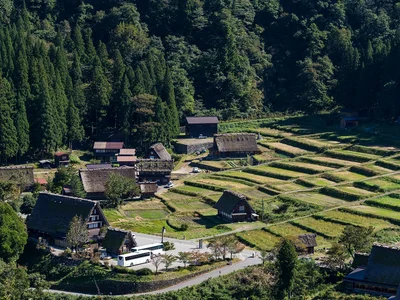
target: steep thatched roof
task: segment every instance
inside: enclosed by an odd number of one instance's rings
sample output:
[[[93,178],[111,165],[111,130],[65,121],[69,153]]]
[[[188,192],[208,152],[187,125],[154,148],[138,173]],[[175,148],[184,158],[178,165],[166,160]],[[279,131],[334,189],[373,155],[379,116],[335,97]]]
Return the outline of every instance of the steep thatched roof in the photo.
[[[318,236],[314,233],[309,233],[305,234],[302,234],[298,236],[298,238],[304,246],[308,248],[309,247],[316,247],[317,245],[316,236]]]
[[[172,172],[174,165],[172,160],[151,159],[141,159],[143,160],[138,160],[137,167],[139,173],[168,173]]]
[[[34,181],[34,176],[33,167],[31,166],[10,166],[6,167],[0,167],[0,181],[11,181],[19,184],[25,188],[30,186],[33,185]]]
[[[257,144],[257,138],[256,134],[250,133],[238,133],[234,134],[218,134],[214,135],[214,147],[220,152],[259,152]]]
[[[211,117],[186,117],[186,120],[187,124],[191,125],[196,124],[218,124],[219,122],[218,118],[214,116],[209,116]]]
[[[116,228],[108,227],[108,229],[104,239],[102,242],[102,246],[105,248],[107,252],[114,253],[118,253],[119,249],[124,245],[126,240],[128,239],[131,248],[137,246],[137,243],[131,231],[128,231]]]
[[[218,201],[214,206],[214,208],[227,213],[229,214],[232,213],[235,208],[239,203],[240,201],[244,201],[248,203],[246,198],[247,197],[241,194],[230,190],[225,190],[227,191],[224,191],[222,196],[220,197]]]
[[[80,216],[83,220],[87,220],[94,208],[96,208],[105,221],[105,225],[109,225],[101,210],[99,203],[95,201],[73,197],[43,192],[38,195],[39,196],[31,215],[27,219],[27,225],[28,229],[39,231],[57,237],[65,237],[68,231],[70,223],[75,215]]]
[[[374,245],[368,260],[367,268],[365,274],[365,280],[378,283],[397,286],[400,282],[400,249],[398,248],[390,247],[382,245]]]
[[[158,143],[155,144],[150,147],[151,151],[152,149],[156,154],[157,152],[158,157],[163,160],[171,160],[172,158],[171,156],[163,145],[164,144]]]
[[[120,167],[118,168],[92,169],[80,169],[80,175],[85,192],[90,193],[103,193],[105,190],[105,185],[111,174],[118,174],[125,177],[129,178],[136,181],[136,169],[133,167]]]
[[[158,189],[157,183],[153,182],[142,182],[144,183],[139,183],[141,191],[142,194],[151,193],[156,193]]]

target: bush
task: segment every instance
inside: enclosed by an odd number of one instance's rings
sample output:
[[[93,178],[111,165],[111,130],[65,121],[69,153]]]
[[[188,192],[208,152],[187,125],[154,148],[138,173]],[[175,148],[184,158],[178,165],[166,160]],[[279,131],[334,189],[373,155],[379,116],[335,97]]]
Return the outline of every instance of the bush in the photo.
[[[356,201],[362,198],[364,197],[359,195],[358,195],[343,191],[335,188],[329,187],[325,187],[320,190],[320,193],[347,201]]]
[[[137,272],[135,272],[137,276],[144,276],[153,275],[153,271],[151,269],[147,268],[144,268],[140,269],[135,271]]]
[[[75,155],[71,154],[70,157],[70,163],[73,164],[78,164],[82,161],[80,161],[79,157],[78,157]]]
[[[380,173],[362,166],[352,166],[350,169],[350,171],[356,173],[367,176],[368,177],[376,176],[382,174]]]
[[[37,199],[32,195],[30,194],[28,194],[23,197],[22,204],[20,208],[21,213],[25,214],[29,214],[31,213],[34,206],[35,206],[36,202]]]
[[[175,246],[173,242],[165,241],[167,242],[163,242],[165,252],[166,251],[175,250]]]
[[[188,225],[185,223],[183,224],[181,224],[180,229],[180,231],[186,231],[188,229]]]

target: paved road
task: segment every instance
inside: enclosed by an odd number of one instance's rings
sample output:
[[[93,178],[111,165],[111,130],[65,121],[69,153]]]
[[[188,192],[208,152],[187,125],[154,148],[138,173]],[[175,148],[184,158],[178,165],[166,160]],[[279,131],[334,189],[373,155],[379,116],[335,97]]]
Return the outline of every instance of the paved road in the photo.
[[[257,265],[262,263],[261,259],[257,257],[256,258],[246,257],[245,259],[232,265],[229,265],[198,276],[196,277],[169,287],[162,289],[145,293],[136,294],[132,294],[122,295],[128,297],[133,296],[150,295],[159,294],[182,289],[186,287],[193,286],[201,283],[206,280],[211,278],[215,278],[221,276],[240,270],[249,266]],[[53,293],[66,294],[80,296],[94,296],[94,295],[78,293],[68,292],[57,290],[50,289],[45,292]]]

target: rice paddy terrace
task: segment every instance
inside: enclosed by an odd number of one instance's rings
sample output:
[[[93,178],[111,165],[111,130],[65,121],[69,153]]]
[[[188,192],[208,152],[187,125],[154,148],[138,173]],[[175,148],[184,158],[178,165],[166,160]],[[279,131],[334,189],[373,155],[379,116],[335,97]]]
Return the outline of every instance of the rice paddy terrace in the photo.
[[[267,250],[271,249],[281,237],[310,232],[316,233],[318,237],[317,251],[325,248],[340,235],[346,225],[374,226],[377,240],[387,238],[387,233],[400,231],[400,153],[398,148],[382,143],[376,143],[367,135],[351,135],[344,133],[321,132],[317,133],[311,132],[307,126],[291,125],[275,125],[270,127],[244,129],[246,131],[259,133],[264,138],[258,142],[265,158],[270,158],[267,162],[256,166],[232,166],[229,170],[202,174],[188,177],[183,183],[154,199],[141,203],[131,203],[124,206],[118,211],[105,210],[113,226],[130,229],[141,232],[158,233],[162,226],[167,226],[167,235],[178,238],[197,238],[232,232],[241,240],[248,245]],[[235,224],[225,223],[216,217],[216,211],[212,207],[225,189],[234,190],[247,196],[249,202],[262,217],[263,222]]]

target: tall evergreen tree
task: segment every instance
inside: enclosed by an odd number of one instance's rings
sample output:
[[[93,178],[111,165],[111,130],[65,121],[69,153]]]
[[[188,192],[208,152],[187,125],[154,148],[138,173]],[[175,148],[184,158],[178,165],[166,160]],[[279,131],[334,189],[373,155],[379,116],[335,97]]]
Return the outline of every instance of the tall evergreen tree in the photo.
[[[278,280],[277,287],[278,299],[282,299],[291,298],[291,294],[293,290],[295,276],[295,272],[298,258],[297,257],[297,253],[294,245],[292,241],[288,239],[283,239],[279,247],[276,261],[276,265],[278,272]]]
[[[154,129],[155,131],[156,140],[161,143],[166,144],[167,142],[167,137],[166,139],[167,134],[166,132],[168,129],[168,127],[164,125],[167,123],[162,100],[160,97],[157,97],[154,110],[155,114],[154,120],[156,123],[156,125]]]
[[[67,127],[68,129],[67,136],[69,144],[69,148],[72,149],[72,145],[74,141],[82,141],[84,137],[84,131],[79,114],[79,112],[74,103],[74,98],[70,99],[69,98],[69,102],[67,112]]]
[[[122,83],[120,95],[120,101],[121,101],[119,117],[121,119],[122,123],[122,131],[124,134],[125,138],[125,142],[128,142],[128,139],[130,135],[131,129],[131,107],[132,95],[130,91],[129,79],[128,79],[127,75],[125,75]]]
[[[16,129],[17,134],[18,146],[18,156],[22,156],[28,151],[30,143],[29,132],[29,124],[26,111],[25,103],[25,99],[18,91],[17,95],[16,108],[16,112],[14,121]]]
[[[165,75],[164,87],[163,92],[163,98],[167,105],[168,105],[170,116],[170,123],[168,123],[170,127],[171,138],[176,137],[179,133],[179,119],[178,110],[176,106],[174,88],[169,68],[167,68]]]
[[[77,53],[80,59],[85,59],[86,54],[85,53],[85,44],[82,35],[81,29],[79,25],[75,25],[77,26],[74,28],[73,40],[75,45],[75,50]]]

